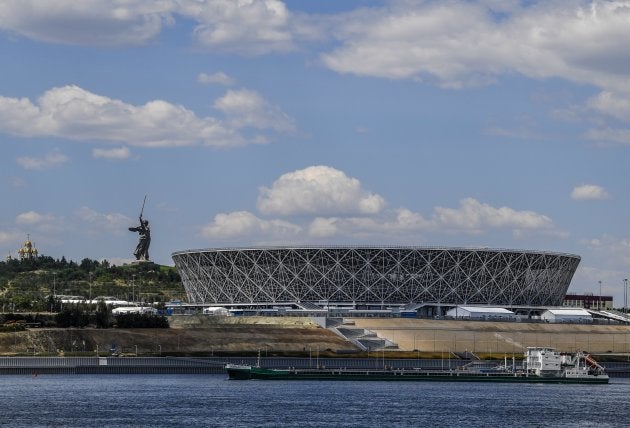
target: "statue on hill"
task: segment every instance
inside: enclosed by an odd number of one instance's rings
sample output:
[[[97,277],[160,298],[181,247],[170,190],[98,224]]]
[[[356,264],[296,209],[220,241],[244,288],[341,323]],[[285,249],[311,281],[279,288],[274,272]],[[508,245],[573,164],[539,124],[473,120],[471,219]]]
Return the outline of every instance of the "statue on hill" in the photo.
[[[146,194],[144,200],[139,218],[140,223],[138,227],[128,227],[129,231],[135,232],[139,232],[139,241],[133,254],[137,261],[149,261],[149,249],[151,238],[149,224],[148,220],[143,219],[143,211],[146,200]]]

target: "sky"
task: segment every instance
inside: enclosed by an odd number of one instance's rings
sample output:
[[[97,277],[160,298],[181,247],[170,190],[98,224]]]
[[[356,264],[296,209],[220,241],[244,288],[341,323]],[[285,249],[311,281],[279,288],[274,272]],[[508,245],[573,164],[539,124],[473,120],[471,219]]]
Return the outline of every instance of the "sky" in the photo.
[[[42,254],[79,261],[86,257],[120,264],[132,261],[138,235],[127,228],[137,226],[145,195],[144,217],[151,223],[150,258],[159,264],[173,265],[171,253],[191,249],[272,245],[389,245],[487,247],[572,253],[582,257],[569,291],[613,295],[617,306],[623,306],[623,279],[630,277],[630,84],[630,1],[450,1],[108,0],[3,0],[0,4],[0,254],[15,256],[28,236]]]

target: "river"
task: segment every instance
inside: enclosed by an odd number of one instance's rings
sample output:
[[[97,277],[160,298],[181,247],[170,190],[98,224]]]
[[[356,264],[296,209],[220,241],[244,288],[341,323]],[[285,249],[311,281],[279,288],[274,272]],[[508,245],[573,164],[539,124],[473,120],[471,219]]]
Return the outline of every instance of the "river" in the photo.
[[[614,378],[609,385],[566,385],[397,382],[273,381],[228,381],[225,375],[47,375],[32,376],[0,376],[0,426],[23,427],[52,427],[193,426],[197,427],[276,426],[316,427],[323,426],[416,426],[528,426],[582,426],[613,427],[630,425],[630,378]]]

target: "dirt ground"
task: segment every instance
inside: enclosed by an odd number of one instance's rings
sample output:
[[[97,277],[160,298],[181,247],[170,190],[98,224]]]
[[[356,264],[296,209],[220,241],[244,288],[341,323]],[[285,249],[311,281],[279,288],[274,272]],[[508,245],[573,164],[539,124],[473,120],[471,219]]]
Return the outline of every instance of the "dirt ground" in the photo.
[[[329,355],[351,354],[359,351],[354,345],[326,329],[322,328],[309,318],[289,317],[232,317],[188,316],[171,316],[169,329],[53,329],[35,328],[24,331],[0,333],[0,355],[94,355],[97,349],[100,355],[108,355],[114,343],[118,353],[146,355],[204,355],[255,354],[260,350],[262,355],[306,355],[317,350],[323,355],[328,351]],[[396,343],[399,349],[391,354],[411,354],[422,353],[430,357],[446,352],[473,352],[478,354],[521,353],[527,346],[547,346],[562,351],[584,350],[593,353],[630,354],[630,326],[610,325],[541,324],[384,318],[360,319],[347,319],[354,327],[368,329]]]
[[[375,331],[379,337],[388,339],[398,344],[401,350],[411,351],[416,350],[424,352],[461,352],[470,351],[476,353],[519,353],[530,346],[546,346],[565,352],[580,350],[596,353],[630,353],[630,325],[554,324],[532,323],[431,320],[390,318],[374,319],[353,319],[355,326]]]
[[[330,331],[320,327],[306,318],[273,318],[249,317],[245,318],[194,316],[181,316],[172,318],[170,329],[56,329],[35,328],[24,331],[0,333],[0,355],[82,355],[94,355],[98,348],[99,355],[108,355],[114,343],[118,353],[146,355],[205,355],[237,353],[257,353],[259,349],[263,355],[303,353],[319,349],[322,353],[328,350],[332,352],[357,350],[353,345]]]

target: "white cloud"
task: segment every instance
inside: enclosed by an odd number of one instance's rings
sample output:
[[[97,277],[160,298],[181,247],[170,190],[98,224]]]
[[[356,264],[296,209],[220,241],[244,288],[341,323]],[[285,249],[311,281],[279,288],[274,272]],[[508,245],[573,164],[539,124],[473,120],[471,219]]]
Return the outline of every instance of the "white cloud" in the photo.
[[[601,200],[609,198],[609,194],[603,187],[596,185],[589,184],[585,184],[574,188],[571,193],[571,198],[577,200]]]
[[[630,121],[630,98],[628,93],[615,92],[611,91],[603,91],[588,100],[587,106],[602,113],[606,114],[625,121]]]
[[[130,145],[145,147],[164,147],[187,146],[201,144],[218,147],[230,147],[253,143],[258,140],[247,140],[232,126],[211,117],[199,118],[191,111],[180,105],[175,105],[162,100],[154,100],[140,106],[127,104],[122,101],[95,94],[76,86],[65,86],[52,89],[44,93],[35,104],[27,99],[0,97],[0,131],[16,135],[29,137],[44,136],[54,136],[78,140],[92,140],[116,142],[123,142]],[[266,106],[265,101],[258,95],[256,107]],[[268,124],[267,128],[282,130],[282,125]],[[260,127],[264,127],[264,114],[260,112]],[[242,108],[235,113],[248,113]],[[277,109],[272,112],[279,116],[281,111]],[[256,118],[254,110],[250,113]]]
[[[270,188],[261,187],[257,207],[262,214],[291,217],[291,222],[278,219],[262,219],[247,211],[217,214],[212,222],[203,228],[202,235],[208,239],[237,240],[251,243],[263,240],[267,242],[308,242],[314,239],[331,242],[341,238],[364,242],[372,241],[398,243],[409,242],[416,245],[425,240],[422,235],[452,233],[479,234],[500,231],[509,231],[516,240],[536,234],[549,235],[559,238],[567,238],[567,233],[558,230],[549,216],[527,210],[518,210],[508,207],[495,207],[472,198],[462,199],[458,208],[435,207],[428,217],[405,208],[385,210],[385,199],[379,195],[364,190],[358,179],[349,177],[343,172],[330,166],[314,166],[284,174],[277,179]]]
[[[125,215],[118,213],[100,213],[86,206],[83,206],[75,211],[75,216],[82,221],[92,225],[100,230],[103,229],[116,234],[121,234],[126,231],[129,226],[134,226],[134,221]]]
[[[385,212],[378,216],[317,218],[312,221],[308,229],[309,235],[314,238],[324,238],[336,236],[348,236],[362,240],[370,239],[408,241],[410,237],[415,241],[419,240],[423,233],[440,233],[456,231],[460,233],[478,234],[490,231],[501,230],[510,230],[514,238],[520,239],[533,232],[552,234],[559,237],[567,237],[563,233],[556,230],[551,219],[546,216],[530,211],[519,211],[506,207],[497,208],[488,204],[484,204],[472,198],[463,199],[459,208],[435,207],[430,218],[404,208]]]
[[[61,217],[57,217],[52,214],[43,214],[32,210],[30,211],[21,213],[16,216],[15,221],[16,224],[22,227],[28,228],[28,231],[32,232],[34,230],[48,234],[57,234],[62,232],[66,227],[64,223],[64,219]]]
[[[62,165],[68,161],[68,157],[59,151],[55,150],[46,155],[42,158],[26,157],[19,157],[16,161],[19,165],[25,169],[30,170],[43,170],[53,168]]]
[[[395,211],[386,212],[379,216],[347,217],[331,217],[327,218],[317,217],[311,222],[308,228],[309,237],[316,238],[348,237],[354,240],[386,242],[404,242],[411,241],[416,245],[421,239],[421,234],[433,228],[433,224],[425,219],[420,214],[414,213],[406,209],[400,209]]]
[[[279,220],[264,220],[247,211],[238,211],[240,212],[224,213],[217,214],[212,222],[202,228],[202,236],[209,239],[224,239],[245,238],[250,240],[255,239],[290,239],[298,235],[301,231],[301,227],[285,221]]]
[[[218,84],[226,86],[230,86],[236,83],[235,79],[222,72],[217,72],[212,74],[200,73],[197,77],[197,82],[204,84]]]
[[[92,150],[92,156],[95,158],[102,158],[110,160],[125,160],[131,157],[131,152],[127,147],[123,146],[122,147],[107,149],[102,149],[96,148]]]
[[[472,198],[461,199],[459,208],[451,208],[437,207],[434,209],[433,220],[439,228],[463,230],[473,232],[491,229],[553,229],[553,222],[549,217],[532,211],[518,211],[508,207],[501,207],[497,208],[488,204],[482,203]]]
[[[41,214],[34,211],[30,211],[18,214],[15,220],[17,224],[22,225],[35,225],[40,224],[54,220],[53,216],[46,214]]]
[[[96,0],[47,0],[44,6],[41,0],[6,0],[0,3],[0,29],[45,42],[103,46],[146,44],[156,38],[165,26],[172,25],[178,18],[196,23],[193,35],[199,45],[213,51],[225,51],[253,55],[290,52],[298,49],[297,42],[304,40],[327,40],[334,35],[340,45],[320,57],[325,65],[338,72],[398,79],[429,80],[448,87],[493,83],[500,75],[517,73],[534,78],[558,77],[611,90],[630,89],[628,78],[630,58],[626,45],[630,32],[630,9],[624,1],[555,0],[542,2],[454,1],[391,1],[380,7],[367,7],[333,15],[291,13],[281,0],[206,0],[188,1],[166,0],[118,0],[111,2]]]
[[[257,207],[262,213],[269,214],[289,215],[300,214],[376,214],[385,207],[385,200],[379,195],[365,191],[358,179],[349,177],[343,172],[328,166],[312,166],[307,168],[284,174],[275,181],[271,188],[261,187]]]
[[[605,265],[621,267],[625,269],[630,269],[630,238],[618,237],[607,235],[603,235],[603,236],[589,240],[584,243],[588,248],[590,250],[600,257]]]
[[[0,3],[0,28],[35,40],[53,43],[96,46],[143,45],[155,39],[165,26],[172,26],[176,19],[181,17],[196,23],[193,35],[199,45],[208,49],[234,52],[253,55],[275,52],[287,52],[295,49],[292,32],[291,16],[284,3],[278,0],[243,0],[239,1],[217,0],[182,1],[174,0],[116,0],[112,1],[92,0],[45,0],[6,0]],[[298,28],[299,33],[305,32]]]
[[[611,142],[621,144],[630,144],[630,129],[618,128],[606,127],[601,128],[597,128],[589,130],[586,135],[587,139],[598,142]]]
[[[325,218],[317,217],[312,221],[308,227],[308,232],[309,236],[316,238],[325,238],[334,236],[338,234],[339,228],[337,224],[339,219],[335,218]]]
[[[630,58],[625,42],[630,35],[630,10],[624,2],[607,2],[595,1],[589,4],[577,0],[532,3],[511,8],[497,8],[497,2],[395,2],[386,7],[360,10],[337,17],[338,24],[336,34],[342,45],[322,57],[325,65],[338,72],[398,79],[432,80],[445,87],[456,87],[490,83],[503,74],[517,73],[534,78],[559,77],[576,82],[593,84],[599,87],[622,89],[629,87],[628,79]]]
[[[0,28],[37,40],[46,42],[85,45],[109,46],[114,45],[137,45],[144,44],[157,36],[164,26],[173,23],[172,13],[177,3],[172,1],[136,0],[107,2],[99,0],[84,0],[80,1],[68,0],[5,0],[0,3]]]
[[[17,248],[18,244],[15,244],[20,242],[20,234],[19,236],[17,232],[9,232],[1,230],[0,231],[0,244],[3,245],[15,245],[17,250]]]
[[[245,54],[256,55],[274,52],[287,52],[295,49],[292,34],[290,30],[290,15],[284,3],[278,0],[247,0],[241,1],[208,0],[197,2],[182,2],[180,13],[194,19],[199,23],[194,31],[194,35],[199,45],[212,49],[217,49]]]
[[[227,115],[231,120],[231,124],[236,128],[253,127],[259,129],[273,129],[280,132],[289,132],[295,129],[292,119],[283,112],[277,107],[270,104],[259,94],[255,91],[244,89],[238,90],[230,90],[221,98],[214,102],[214,107]]]

